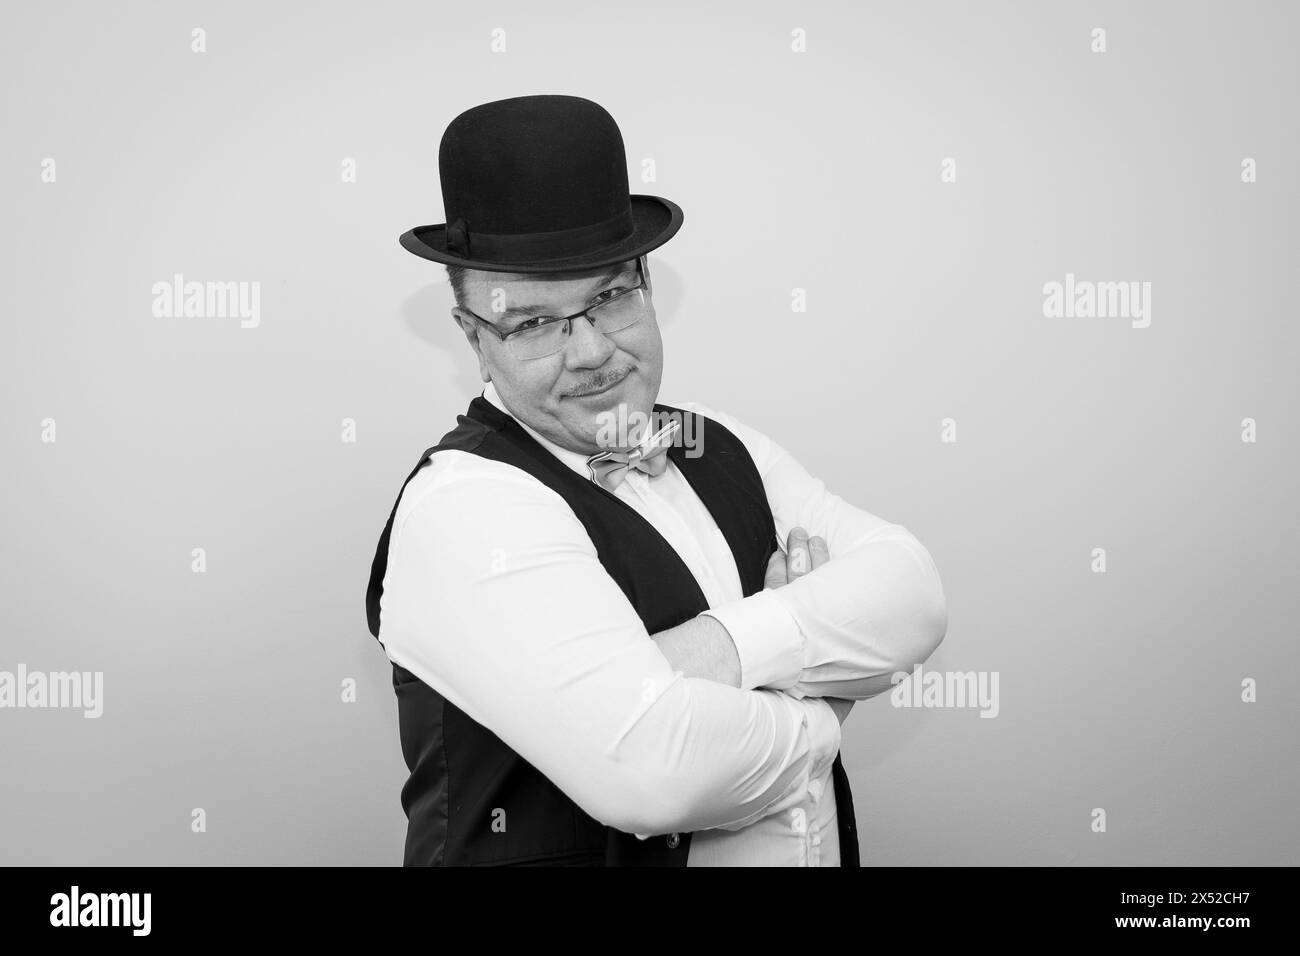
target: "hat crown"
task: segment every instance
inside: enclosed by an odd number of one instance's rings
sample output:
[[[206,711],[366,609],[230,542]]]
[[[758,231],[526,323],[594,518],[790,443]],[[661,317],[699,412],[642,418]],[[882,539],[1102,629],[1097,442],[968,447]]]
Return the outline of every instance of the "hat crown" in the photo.
[[[511,235],[545,233],[587,227],[624,217],[630,225],[630,202],[624,142],[614,118],[601,106],[584,98],[565,95],[535,95],[509,98],[476,106],[458,115],[446,128],[439,148],[439,167],[445,215],[449,223],[462,220],[471,234]]]
[[[398,238],[407,251],[430,261],[481,270],[536,274],[559,274],[604,267],[638,258],[668,241],[680,228],[685,214],[677,204],[663,197],[629,193],[627,161],[621,133],[612,116],[601,106],[583,97],[551,94],[514,97],[476,106],[456,116],[444,131],[439,148],[439,171],[446,222],[413,227]]]

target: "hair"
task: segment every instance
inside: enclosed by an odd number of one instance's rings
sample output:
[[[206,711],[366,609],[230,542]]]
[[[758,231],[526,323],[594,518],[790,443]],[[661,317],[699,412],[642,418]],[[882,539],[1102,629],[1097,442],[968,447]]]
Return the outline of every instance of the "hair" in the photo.
[[[446,269],[447,275],[457,306],[465,308],[465,279],[467,271],[467,267],[451,264],[447,264]]]

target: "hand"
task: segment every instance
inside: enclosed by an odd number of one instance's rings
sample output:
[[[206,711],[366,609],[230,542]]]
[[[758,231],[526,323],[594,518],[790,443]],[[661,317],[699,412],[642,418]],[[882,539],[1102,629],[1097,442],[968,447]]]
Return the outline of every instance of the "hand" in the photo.
[[[769,560],[765,577],[765,588],[778,588],[826,563],[829,559],[829,548],[821,536],[809,536],[803,527],[791,528],[785,551],[775,551]],[[855,702],[849,698],[823,697],[835,714],[842,726]]]
[[[829,549],[824,539],[820,536],[809,537],[806,530],[801,527],[791,528],[786,549],[775,551],[769,560],[766,572],[764,586],[769,589],[780,587],[821,566],[829,560]]]

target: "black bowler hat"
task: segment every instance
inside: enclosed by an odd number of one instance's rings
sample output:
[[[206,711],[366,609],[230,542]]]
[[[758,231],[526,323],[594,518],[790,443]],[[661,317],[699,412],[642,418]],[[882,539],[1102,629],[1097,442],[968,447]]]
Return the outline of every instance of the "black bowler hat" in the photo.
[[[565,95],[530,95],[490,102],[465,111],[452,120],[443,135],[438,155],[446,223],[414,227],[399,238],[403,248],[428,260],[480,270],[543,274],[601,267],[637,258],[667,242],[679,229],[685,215],[676,203],[652,195],[630,195],[624,145],[618,125],[606,110],[588,99]]]

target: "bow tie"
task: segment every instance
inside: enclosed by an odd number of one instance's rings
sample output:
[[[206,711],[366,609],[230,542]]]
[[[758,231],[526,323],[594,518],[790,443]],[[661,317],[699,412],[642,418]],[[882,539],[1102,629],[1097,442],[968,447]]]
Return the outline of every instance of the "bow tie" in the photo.
[[[592,479],[611,492],[615,491],[632,468],[654,477],[663,474],[669,461],[666,452],[672,443],[672,439],[681,423],[674,420],[632,450],[625,452],[611,450],[598,453],[588,458],[588,464]]]

